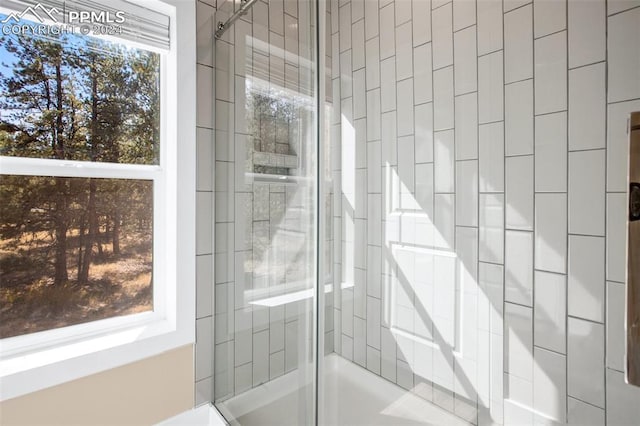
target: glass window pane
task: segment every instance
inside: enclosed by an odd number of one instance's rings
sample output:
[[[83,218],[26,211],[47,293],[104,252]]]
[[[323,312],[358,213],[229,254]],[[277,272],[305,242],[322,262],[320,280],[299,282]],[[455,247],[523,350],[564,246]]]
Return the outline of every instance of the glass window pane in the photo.
[[[153,306],[152,274],[153,268],[153,181],[133,180],[1,175],[0,180],[0,301],[0,338],[15,336],[91,321],[152,310]]]
[[[4,35],[0,41],[0,155],[22,157],[137,164],[159,164],[160,122],[160,54],[78,34],[35,36],[27,34]],[[5,15],[0,14],[0,21],[4,20]],[[12,25],[10,21],[0,26]]]

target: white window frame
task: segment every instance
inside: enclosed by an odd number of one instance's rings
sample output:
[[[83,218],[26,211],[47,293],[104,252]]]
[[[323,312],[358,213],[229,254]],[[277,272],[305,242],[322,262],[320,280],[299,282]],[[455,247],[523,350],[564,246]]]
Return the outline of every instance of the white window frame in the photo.
[[[132,165],[30,158],[0,157],[0,170],[2,174],[109,178],[154,180],[153,311],[84,323],[0,340],[0,401],[6,400],[143,359],[175,348],[195,343],[195,173],[196,155],[195,151],[196,105],[195,0],[132,0],[170,16],[170,50],[161,52],[161,136],[159,165]]]

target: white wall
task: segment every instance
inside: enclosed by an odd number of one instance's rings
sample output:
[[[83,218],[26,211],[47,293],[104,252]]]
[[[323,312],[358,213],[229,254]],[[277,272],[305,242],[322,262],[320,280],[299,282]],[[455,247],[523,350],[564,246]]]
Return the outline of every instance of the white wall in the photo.
[[[336,282],[347,288],[335,295],[335,352],[477,424],[527,424],[548,422],[634,424],[640,416],[640,391],[623,383],[624,238],[626,114],[640,108],[640,1],[464,0],[333,0],[331,36],[333,100],[331,149],[341,154],[333,159]]]

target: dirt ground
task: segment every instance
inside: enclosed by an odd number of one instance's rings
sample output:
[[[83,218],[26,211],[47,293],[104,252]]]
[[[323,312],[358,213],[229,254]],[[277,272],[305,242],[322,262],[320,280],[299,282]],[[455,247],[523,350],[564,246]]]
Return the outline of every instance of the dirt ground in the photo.
[[[67,256],[67,266],[69,281],[61,285],[54,285],[53,249],[50,236],[44,235],[21,236],[20,240],[0,240],[0,338],[10,337],[102,319],[152,310],[152,261],[151,238],[138,234],[120,238],[121,253],[117,256],[113,255],[110,244],[103,244],[102,257],[94,247],[94,259],[90,267],[89,282],[83,285],[77,284],[77,261],[78,251],[74,236],[70,232]]]

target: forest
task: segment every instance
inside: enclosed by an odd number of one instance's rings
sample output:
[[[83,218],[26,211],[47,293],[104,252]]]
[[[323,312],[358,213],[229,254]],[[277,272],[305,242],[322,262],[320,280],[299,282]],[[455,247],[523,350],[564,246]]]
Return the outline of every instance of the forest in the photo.
[[[35,169],[32,175],[5,174],[0,169],[0,338],[15,336],[152,309],[153,231],[153,181],[40,175]],[[160,116],[160,54],[86,36],[63,34],[54,39],[22,35],[3,36],[0,41],[0,156],[144,165],[159,164]]]

